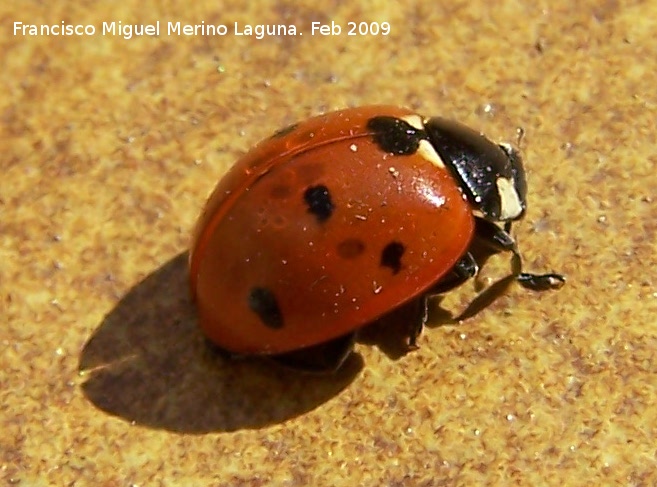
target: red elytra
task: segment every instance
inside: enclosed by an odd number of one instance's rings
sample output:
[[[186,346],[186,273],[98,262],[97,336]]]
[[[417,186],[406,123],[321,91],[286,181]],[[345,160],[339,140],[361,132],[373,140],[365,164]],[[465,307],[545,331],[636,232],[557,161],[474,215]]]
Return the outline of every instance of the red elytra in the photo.
[[[441,165],[417,153],[398,157],[379,147],[367,122],[378,115],[399,118],[417,117],[413,111],[397,107],[375,106],[348,109],[309,119],[267,138],[237,162],[217,184],[197,224],[190,254],[191,290],[198,307],[200,326],[209,339],[226,350],[241,354],[278,354],[325,342],[360,328],[401,305],[422,295],[445,276],[467,250],[476,227],[471,207],[453,176]]]

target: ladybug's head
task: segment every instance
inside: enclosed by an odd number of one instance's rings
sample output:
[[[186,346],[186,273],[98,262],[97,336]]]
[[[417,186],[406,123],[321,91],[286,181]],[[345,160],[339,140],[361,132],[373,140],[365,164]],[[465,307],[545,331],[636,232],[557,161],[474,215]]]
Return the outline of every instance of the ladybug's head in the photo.
[[[445,164],[459,183],[476,214],[487,220],[497,222],[518,220],[523,216],[526,209],[526,200],[527,186],[522,160],[518,152],[508,144],[497,145],[478,132],[457,122],[441,118],[432,118],[424,124],[430,142]]]

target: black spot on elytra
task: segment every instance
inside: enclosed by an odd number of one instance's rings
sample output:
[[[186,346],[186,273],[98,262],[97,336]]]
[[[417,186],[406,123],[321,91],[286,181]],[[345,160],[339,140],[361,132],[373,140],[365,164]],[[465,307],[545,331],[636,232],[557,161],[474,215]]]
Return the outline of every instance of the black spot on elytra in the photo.
[[[263,287],[253,287],[248,296],[248,305],[251,310],[256,313],[265,326],[274,329],[278,329],[282,328],[284,324],[282,315],[276,298],[270,289]]]
[[[417,152],[421,140],[426,139],[427,135],[425,131],[414,127],[407,122],[399,118],[388,116],[378,116],[369,120],[367,124],[368,129],[374,131],[373,138],[375,143],[385,152],[400,155],[411,155]]]
[[[401,259],[405,251],[405,246],[399,242],[393,241],[386,245],[381,254],[380,266],[389,267],[393,272],[393,274],[397,274],[401,269],[402,264]]]
[[[304,193],[304,200],[308,207],[308,211],[316,216],[319,222],[323,222],[329,219],[333,212],[335,207],[331,199],[330,193],[327,187],[323,185],[315,185],[307,188]]]
[[[271,137],[272,139],[281,138],[295,131],[299,124],[295,123],[281,129],[275,132]]]
[[[340,242],[337,247],[337,251],[338,255],[344,259],[353,259],[357,257],[363,253],[365,249],[365,244],[362,240],[355,238],[349,238]]]

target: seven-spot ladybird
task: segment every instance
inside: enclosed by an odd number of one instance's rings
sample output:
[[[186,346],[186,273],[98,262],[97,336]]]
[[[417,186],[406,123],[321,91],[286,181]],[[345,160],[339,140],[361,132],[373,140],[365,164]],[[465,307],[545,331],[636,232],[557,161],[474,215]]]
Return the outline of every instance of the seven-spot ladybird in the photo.
[[[509,145],[496,145],[478,132],[456,122],[440,118],[425,118],[407,109],[385,106],[371,106],[343,110],[319,116],[280,130],[250,151],[219,181],[197,223],[190,254],[191,289],[198,307],[200,324],[207,337],[220,348],[239,355],[271,355],[283,359],[299,349],[312,350],[319,363],[303,362],[309,368],[336,368],[350,352],[355,331],[405,303],[418,301],[418,323],[408,341],[413,345],[427,318],[427,298],[477,275],[480,263],[471,249],[474,240],[483,241],[494,252],[509,251],[514,255],[514,275],[524,287],[539,290],[559,288],[565,281],[560,274],[535,275],[521,272],[521,260],[509,224],[525,214],[527,189],[524,168],[518,152]]]

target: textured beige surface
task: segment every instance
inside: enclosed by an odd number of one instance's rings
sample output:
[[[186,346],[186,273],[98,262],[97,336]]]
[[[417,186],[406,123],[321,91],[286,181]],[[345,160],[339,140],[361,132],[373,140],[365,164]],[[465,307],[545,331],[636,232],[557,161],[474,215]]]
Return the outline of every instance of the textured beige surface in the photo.
[[[654,485],[657,481],[657,312],[655,193],[656,140],[657,6],[654,2],[553,2],[519,7],[517,2],[439,2],[424,2],[404,9],[385,2],[333,2],[321,7],[265,2],[248,7],[224,6],[216,2],[140,2],[117,2],[5,2],[0,8],[0,128],[0,479],[6,484],[32,485],[544,485]],[[516,231],[529,268],[566,272],[570,282],[559,292],[537,295],[515,287],[471,319],[426,330],[417,352],[394,359],[393,336],[370,336],[338,377],[303,377],[254,361],[226,362],[207,349],[196,327],[186,285],[185,254],[191,226],[214,182],[250,145],[287,123],[327,109],[367,103],[394,103],[463,120],[497,139],[515,140],[518,125],[527,132],[523,142],[531,188],[529,213]],[[13,36],[11,25],[13,21],[102,25],[101,21],[219,23],[297,23],[304,37],[161,37],[155,38]],[[310,21],[390,21],[392,34],[386,37],[310,37]],[[455,314],[477,293],[469,284],[442,305]],[[502,258],[485,274],[492,279],[505,271]],[[436,309],[435,324],[448,320]]]

